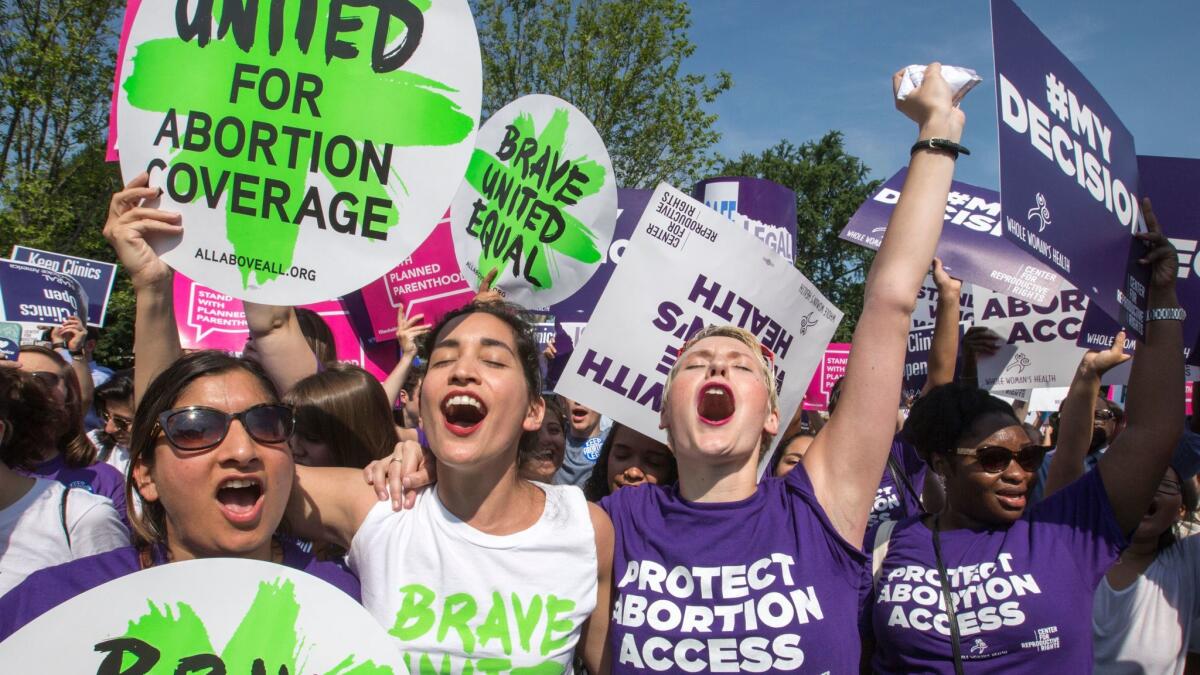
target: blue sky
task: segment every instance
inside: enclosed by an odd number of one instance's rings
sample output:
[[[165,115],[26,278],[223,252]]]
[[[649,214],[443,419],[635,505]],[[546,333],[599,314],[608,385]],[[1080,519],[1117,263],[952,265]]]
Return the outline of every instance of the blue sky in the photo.
[[[719,114],[718,129],[724,134],[716,149],[727,156],[760,151],[784,138],[799,144],[837,128],[845,133],[849,152],[865,160],[876,178],[886,178],[907,162],[908,150],[915,137],[915,126],[891,106],[890,75],[907,64],[934,61],[975,68],[985,79],[962,103],[969,120],[963,141],[974,153],[960,160],[956,179],[998,189],[995,95],[988,2],[984,0],[923,0],[919,2],[763,0],[691,0],[693,25],[689,35],[698,48],[686,66],[694,72],[711,73],[723,69],[733,74],[734,86],[709,109]],[[1138,153],[1200,158],[1200,0],[1152,0],[1135,3],[1106,0],[1016,0],[1023,11],[1066,54],[1103,95],[1135,137]]]

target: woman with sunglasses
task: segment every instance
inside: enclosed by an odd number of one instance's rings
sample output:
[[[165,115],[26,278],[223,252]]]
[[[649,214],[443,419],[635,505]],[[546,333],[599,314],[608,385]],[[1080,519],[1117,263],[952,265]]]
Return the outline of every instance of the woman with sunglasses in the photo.
[[[113,373],[109,380],[95,389],[93,406],[97,415],[104,423],[101,427],[88,433],[88,439],[99,449],[98,460],[114,467],[123,476],[128,472],[130,433],[133,422],[133,378],[132,369],[125,369]]]
[[[146,237],[179,234],[179,216],[143,205],[160,194],[143,173],[113,197],[104,233],[132,279],[137,302],[134,339],[136,415],[132,431],[129,495],[136,489],[144,503],[140,513],[128,512],[135,545],[38,572],[0,600],[0,640],[63,601],[105,582],[156,565],[197,558],[236,557],[277,562],[316,575],[358,599],[358,580],[340,565],[317,560],[277,533],[292,489],[296,469],[287,443],[294,423],[291,409],[281,404],[274,385],[257,364],[219,352],[203,351],[182,355],[174,318],[171,271],[146,242]]]
[[[78,488],[110,499],[120,516],[125,519],[126,496],[124,476],[112,466],[97,462],[98,452],[85,433],[83,424],[84,414],[80,384],[75,370],[54,350],[36,345],[22,346],[18,359],[24,369],[46,388],[59,411],[59,422],[54,444],[44,449],[43,453],[23,472],[30,476],[55,480],[70,488]]]
[[[1092,471],[1027,511],[1027,496],[1046,449],[1033,443],[1008,404],[966,384],[940,386],[915,404],[903,431],[946,483],[945,506],[938,513],[907,519],[892,528],[882,526],[874,539],[875,588],[862,623],[875,640],[872,670],[884,673],[1091,672],[1093,657],[1091,627],[1079,617],[1090,615],[1094,590],[1142,519],[1164,474],[1183,427],[1183,353],[1181,319],[1175,291],[1176,255],[1146,202],[1143,209],[1151,232],[1139,236],[1151,247],[1142,262],[1152,267],[1145,341],[1138,347],[1130,378],[1128,426]]]
[[[215,351],[200,351],[183,356],[156,378],[142,398],[132,432],[130,498],[135,488],[143,501],[141,513],[128,513],[133,529],[134,545],[37,572],[0,601],[0,640],[43,613],[78,594],[116,578],[156,565],[199,558],[232,557],[272,561],[314,574],[358,599],[358,581],[340,565],[320,561],[275,533],[284,515],[295,472],[288,444],[293,418],[290,408],[280,404],[270,381],[255,364]]]

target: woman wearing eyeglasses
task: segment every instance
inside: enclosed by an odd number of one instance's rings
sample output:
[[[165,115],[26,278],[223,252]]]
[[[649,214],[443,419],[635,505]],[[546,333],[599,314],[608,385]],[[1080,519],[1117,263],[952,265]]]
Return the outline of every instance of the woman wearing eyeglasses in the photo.
[[[108,381],[96,388],[93,406],[98,416],[103,422],[103,426],[88,433],[88,437],[99,450],[98,460],[114,467],[123,476],[127,473],[129,462],[130,433],[133,425],[133,377],[131,368],[114,372]]]
[[[199,558],[236,557],[275,562],[306,571],[328,581],[358,599],[358,581],[340,565],[318,561],[276,534],[287,504],[294,476],[294,465],[287,442],[294,424],[291,409],[280,403],[271,383],[256,365],[220,352],[202,351],[183,356],[157,377],[141,398],[131,437],[130,497],[135,488],[144,500],[141,513],[129,513],[135,545],[36,572],[0,601],[0,640],[63,601],[105,582],[156,565]]]
[[[1176,256],[1146,201],[1144,211],[1151,232],[1139,236],[1151,247],[1142,262],[1152,268],[1145,341],[1137,348],[1129,384],[1128,425],[1093,470],[1028,510],[1026,499],[1046,450],[1032,441],[1008,404],[968,385],[952,384],[937,388],[915,404],[903,431],[946,483],[944,508],[937,513],[903,520],[893,529],[883,526],[874,538],[874,591],[862,623],[875,641],[872,668],[875,672],[996,673],[1091,672],[1093,660],[1091,625],[1080,617],[1090,616],[1094,590],[1144,517],[1183,428],[1183,359],[1181,317],[1175,292]]]

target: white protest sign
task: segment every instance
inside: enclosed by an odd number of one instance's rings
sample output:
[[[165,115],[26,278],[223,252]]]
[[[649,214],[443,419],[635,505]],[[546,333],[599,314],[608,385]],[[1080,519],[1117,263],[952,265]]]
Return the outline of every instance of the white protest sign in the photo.
[[[149,171],[151,186],[164,189],[160,207],[182,213],[183,237],[154,243],[166,263],[209,287],[240,299],[278,305],[301,305],[343,296],[383,276],[427,239],[448,208],[474,148],[482,91],[481,61],[477,33],[467,0],[442,0],[432,3],[147,2],[136,11],[121,71],[118,112],[121,169],[127,180]]]
[[[1000,335],[1002,343],[998,352],[991,356],[980,356],[978,362],[979,387],[990,390],[1013,390],[1069,387],[1085,350],[1076,345],[1089,301],[1082,292],[1065,283],[1048,305],[1038,307],[1021,300],[978,287],[975,294],[976,325],[988,328]],[[1105,384],[1121,384],[1128,380],[1130,364],[1126,363],[1108,372],[1101,381]]]
[[[672,187],[660,183],[645,210],[623,256],[557,384],[557,390],[650,437],[666,442],[666,433],[658,428],[664,382],[684,341],[707,324],[734,324],[753,332],[774,354],[780,398],[780,428],[787,428],[843,315],[793,266],[735,223]]]
[[[468,281],[475,289],[493,268],[500,270],[493,285],[507,300],[537,310],[567,299],[580,289],[599,267],[611,242],[617,214],[616,180],[605,144],[587,117],[568,102],[548,95],[529,95],[513,101],[494,114],[481,129],[463,184],[455,197],[450,214],[456,253]]]
[[[6,673],[148,673],[169,672],[254,673],[370,673],[374,675],[398,675],[409,672],[394,641],[366,610],[343,591],[305,572],[266,562],[221,558],[168,563],[116,579],[75,597],[42,615],[0,643],[0,660]]]

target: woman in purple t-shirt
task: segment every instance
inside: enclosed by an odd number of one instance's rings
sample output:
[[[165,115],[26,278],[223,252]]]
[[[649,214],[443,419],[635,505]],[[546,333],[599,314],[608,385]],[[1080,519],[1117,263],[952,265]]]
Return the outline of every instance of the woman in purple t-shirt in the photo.
[[[863,312],[854,339],[839,410],[813,442],[802,461],[786,478],[757,482],[757,460],[779,427],[772,358],[750,332],[729,326],[705,329],[684,345],[665,387],[661,421],[680,469],[678,486],[644,486],[618,490],[602,502],[615,526],[614,578],[617,583],[611,633],[614,672],[852,672],[858,668],[857,612],[868,585],[866,558],[859,547],[894,433],[910,322],[918,290],[934,255],[957,153],[917,143],[904,189],[868,278]],[[919,140],[945,139],[951,148],[960,139],[964,118],[936,63],[928,68],[922,87],[896,105],[919,125]]]
[[[872,669],[885,673],[922,672],[1091,672],[1093,654],[1090,615],[1095,588],[1142,518],[1166,468],[1183,426],[1183,353],[1181,323],[1175,291],[1176,255],[1146,202],[1145,213],[1151,233],[1141,236],[1152,246],[1144,261],[1152,266],[1146,339],[1138,348],[1129,383],[1128,427],[1091,472],[1027,511],[1026,499],[1046,450],[1032,442],[1010,406],[980,390],[959,384],[941,386],[915,404],[903,431],[946,483],[946,504],[939,513],[907,519],[875,536],[875,589],[863,623],[876,641]]]

